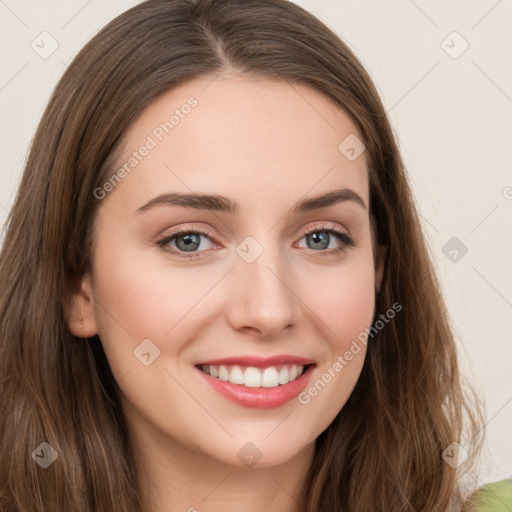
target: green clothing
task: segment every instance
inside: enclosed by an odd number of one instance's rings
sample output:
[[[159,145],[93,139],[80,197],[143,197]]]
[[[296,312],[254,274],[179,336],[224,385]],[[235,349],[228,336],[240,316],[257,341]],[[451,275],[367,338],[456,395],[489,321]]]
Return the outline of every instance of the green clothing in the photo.
[[[468,505],[469,505],[468,512],[512,512],[512,479],[507,479],[497,482],[486,484],[477,490],[470,499]]]

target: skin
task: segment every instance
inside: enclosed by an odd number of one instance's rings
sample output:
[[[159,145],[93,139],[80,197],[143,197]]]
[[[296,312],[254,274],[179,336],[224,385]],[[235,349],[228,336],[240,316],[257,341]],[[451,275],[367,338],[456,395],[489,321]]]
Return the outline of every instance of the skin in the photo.
[[[306,406],[295,399],[274,409],[252,409],[233,403],[211,388],[193,366],[196,361],[239,355],[296,355],[314,359],[317,365],[309,383],[315,383],[373,320],[375,292],[379,288],[383,267],[374,261],[368,210],[351,200],[305,213],[291,212],[296,201],[345,187],[354,190],[369,205],[368,171],[364,153],[351,162],[337,149],[341,141],[358,131],[346,113],[324,96],[307,87],[225,73],[219,77],[193,80],[161,96],[133,123],[125,137],[121,165],[171,113],[193,95],[199,104],[172,130],[102,202],[95,223],[95,243],[91,273],[84,276],[70,301],[69,329],[82,338],[100,335],[111,369],[122,390],[121,401],[145,483],[147,511],[297,511],[296,499],[313,458],[315,438],[326,429],[342,408],[359,378],[365,355],[365,346]],[[164,192],[223,194],[241,205],[237,214],[160,205],[137,215],[136,210]],[[209,229],[213,239],[204,238],[196,252],[202,255],[196,260],[182,260],[155,244],[178,227]],[[350,234],[357,246],[328,255],[328,250],[344,245],[331,235],[328,249],[318,249],[303,233],[314,226],[321,232],[326,223]],[[133,352],[144,339],[151,339],[162,353],[150,366],[143,365]],[[264,249],[254,263],[245,262],[234,249],[249,235]],[[262,455],[256,464],[248,468],[236,455],[250,441]],[[169,245],[177,251],[176,240]]]

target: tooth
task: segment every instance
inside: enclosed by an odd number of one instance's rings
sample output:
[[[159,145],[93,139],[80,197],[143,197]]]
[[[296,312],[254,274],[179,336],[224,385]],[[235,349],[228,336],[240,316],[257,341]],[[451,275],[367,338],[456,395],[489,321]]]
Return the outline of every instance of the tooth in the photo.
[[[279,385],[278,378],[278,373],[275,367],[270,367],[265,369],[262,375],[261,380],[261,386],[267,388],[276,387]]]
[[[219,373],[219,379],[220,379],[224,381],[228,381],[229,379],[229,374],[227,369],[225,366],[221,366],[220,365],[218,375]]]
[[[257,368],[251,367],[247,367],[244,373],[244,384],[248,387],[261,387],[261,372]]]
[[[284,365],[279,372],[278,379],[279,384],[286,384],[290,381],[288,369],[286,365]]]
[[[208,365],[203,364],[200,369],[215,378],[238,385],[244,385],[255,388],[258,387],[271,388],[291,382],[300,376],[304,371],[305,366],[295,364],[270,367],[263,370],[255,367],[248,367],[244,370],[240,366]]]
[[[233,383],[234,384],[243,385],[244,381],[244,374],[242,370],[241,370],[239,366],[233,366],[229,374],[229,382]]]

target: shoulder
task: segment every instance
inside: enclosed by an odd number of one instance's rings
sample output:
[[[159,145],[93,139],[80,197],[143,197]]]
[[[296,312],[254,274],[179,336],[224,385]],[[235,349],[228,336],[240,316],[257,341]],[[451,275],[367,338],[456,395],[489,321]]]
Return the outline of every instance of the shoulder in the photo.
[[[466,503],[464,508],[464,512],[510,512],[512,509],[512,479],[507,479],[497,482],[486,484],[473,493]]]

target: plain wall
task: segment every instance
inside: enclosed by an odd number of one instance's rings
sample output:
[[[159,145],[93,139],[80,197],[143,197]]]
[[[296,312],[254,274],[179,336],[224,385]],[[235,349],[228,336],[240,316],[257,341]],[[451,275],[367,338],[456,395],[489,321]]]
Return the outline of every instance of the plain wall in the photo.
[[[460,349],[464,372],[485,400],[487,411],[487,442],[480,468],[480,483],[512,477],[512,280],[510,270],[512,259],[512,75],[509,68],[512,51],[512,3],[505,1],[454,1],[398,0],[392,1],[305,0],[296,2],[320,18],[346,41],[370,72],[376,83],[395,129],[444,291]],[[0,224],[4,223],[7,213],[13,202],[31,139],[54,86],[78,50],[107,22],[136,3],[132,1],[65,0],[27,1],[4,0],[0,4],[0,31],[2,35],[0,81],[1,136],[0,171]],[[41,32],[48,32],[59,46],[50,56],[53,41]]]

